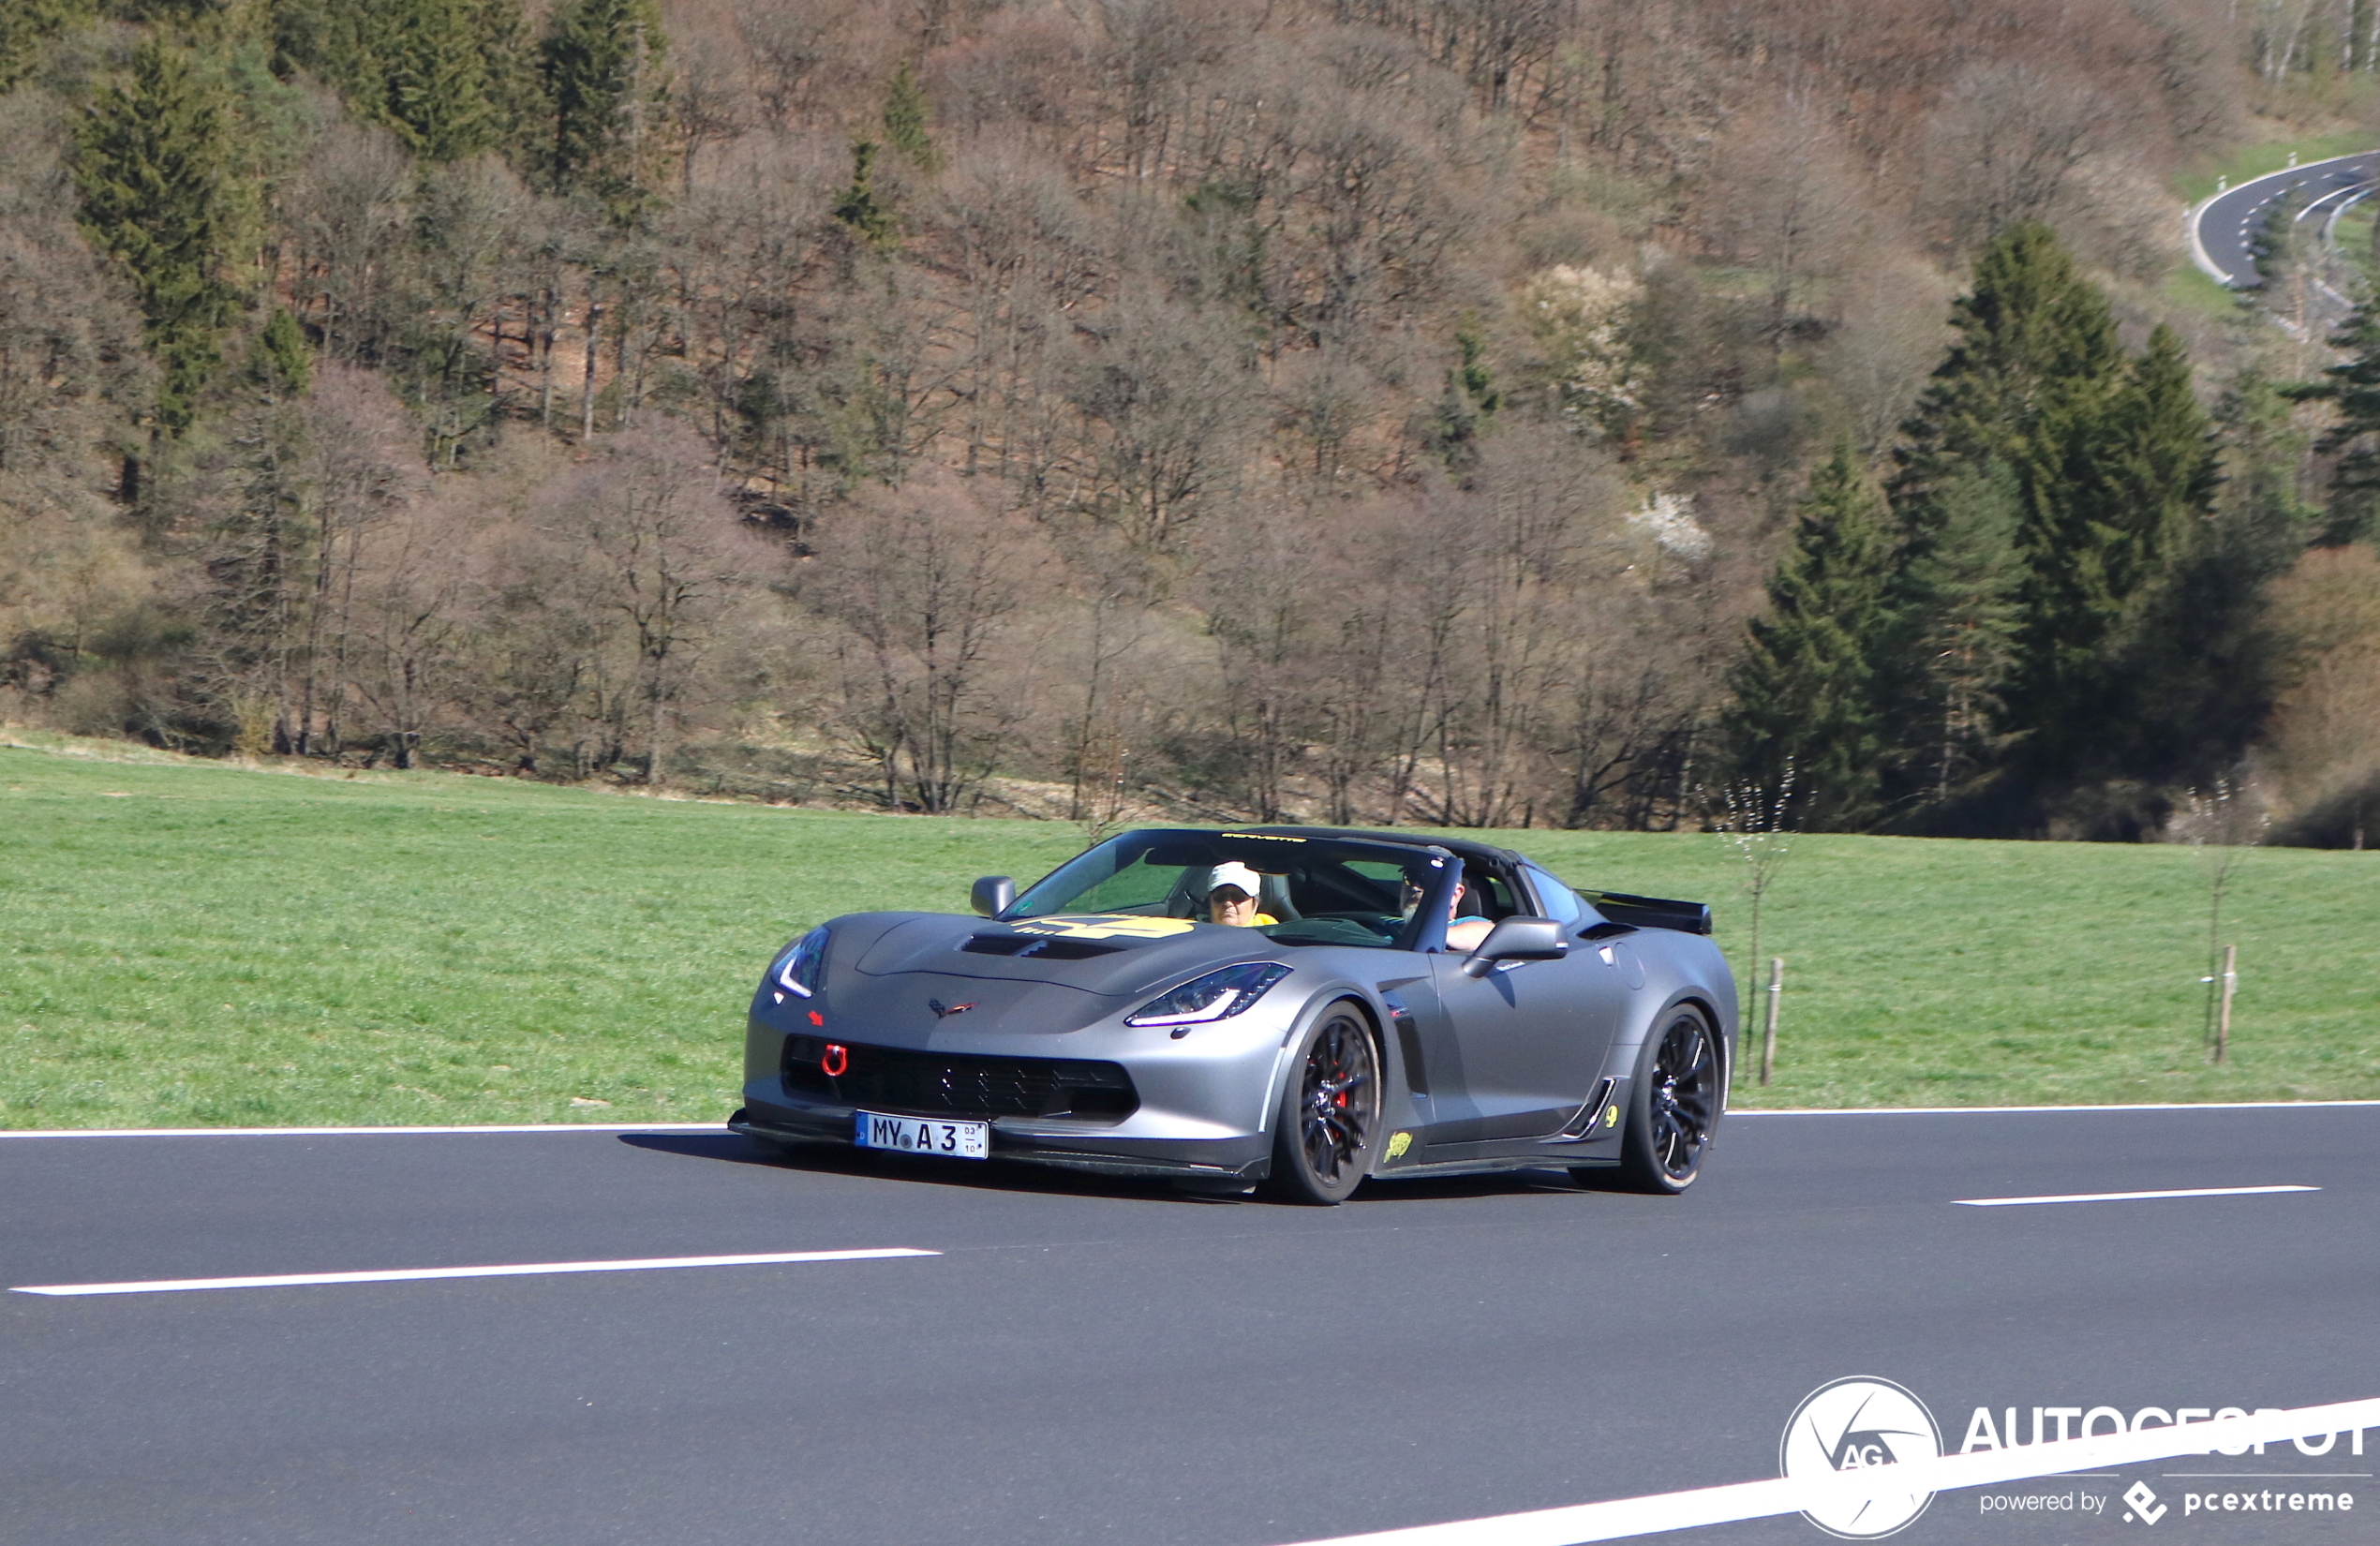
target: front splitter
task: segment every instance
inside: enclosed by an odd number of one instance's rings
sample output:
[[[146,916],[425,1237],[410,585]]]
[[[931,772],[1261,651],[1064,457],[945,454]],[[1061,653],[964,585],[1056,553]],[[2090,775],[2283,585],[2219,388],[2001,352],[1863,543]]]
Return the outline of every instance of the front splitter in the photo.
[[[990,1159],[1048,1166],[1109,1176],[1203,1180],[1252,1183],[1267,1179],[1271,1162],[1271,1142],[1262,1135],[1225,1140],[1138,1139],[1085,1140],[1006,1132],[993,1125]],[[730,1130],[767,1142],[831,1144],[853,1149],[854,1112],[841,1108],[743,1108],[736,1112],[726,1124]],[[887,1113],[933,1117],[934,1113]]]

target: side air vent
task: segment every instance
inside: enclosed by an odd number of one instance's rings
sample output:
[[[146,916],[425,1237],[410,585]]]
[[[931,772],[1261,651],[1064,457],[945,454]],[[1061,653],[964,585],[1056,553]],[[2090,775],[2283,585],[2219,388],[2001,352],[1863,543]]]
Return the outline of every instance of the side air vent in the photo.
[[[1057,960],[1079,960],[1114,953],[1123,947],[1089,941],[1040,936],[990,933],[972,935],[960,947],[962,952],[1016,958],[1034,958]]]
[[[1646,928],[1656,928],[1705,935],[1713,932],[1710,908],[1706,903],[1582,889],[1581,894],[1609,920]]]

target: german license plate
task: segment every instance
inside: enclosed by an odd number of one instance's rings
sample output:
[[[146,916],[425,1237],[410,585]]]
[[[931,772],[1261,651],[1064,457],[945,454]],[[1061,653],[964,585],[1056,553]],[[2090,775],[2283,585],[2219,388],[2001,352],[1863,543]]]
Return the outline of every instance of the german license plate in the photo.
[[[860,1111],[855,1114],[855,1142],[861,1147],[980,1160],[989,1158],[989,1123],[900,1117]]]

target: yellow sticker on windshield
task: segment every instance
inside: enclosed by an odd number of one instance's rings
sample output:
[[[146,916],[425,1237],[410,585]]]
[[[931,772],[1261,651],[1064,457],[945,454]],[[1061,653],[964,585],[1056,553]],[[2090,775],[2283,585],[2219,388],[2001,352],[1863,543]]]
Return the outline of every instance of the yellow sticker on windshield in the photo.
[[[1196,926],[1191,920],[1153,916],[1121,914],[1085,914],[1078,915],[1057,915],[1015,921],[1010,926],[1020,932],[1075,939],[1098,940],[1117,937],[1156,939],[1189,931]]]

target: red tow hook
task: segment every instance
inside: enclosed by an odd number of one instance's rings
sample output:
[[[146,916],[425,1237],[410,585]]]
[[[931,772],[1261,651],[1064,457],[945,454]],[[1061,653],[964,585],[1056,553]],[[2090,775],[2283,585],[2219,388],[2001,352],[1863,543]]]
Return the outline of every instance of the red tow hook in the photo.
[[[820,1061],[821,1070],[829,1078],[839,1078],[847,1072],[849,1064],[848,1049],[843,1044],[828,1043]]]

